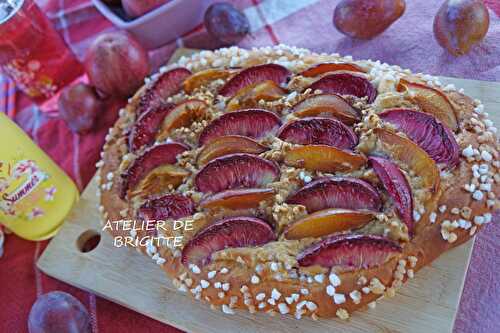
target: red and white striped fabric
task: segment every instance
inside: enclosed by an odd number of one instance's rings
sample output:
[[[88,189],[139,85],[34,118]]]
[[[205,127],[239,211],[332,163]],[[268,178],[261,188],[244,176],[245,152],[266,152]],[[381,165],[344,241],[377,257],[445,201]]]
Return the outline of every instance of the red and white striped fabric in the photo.
[[[484,42],[469,55],[456,59],[443,52],[432,37],[432,20],[441,2],[408,0],[406,14],[382,35],[370,41],[354,41],[344,37],[333,28],[332,21],[333,8],[340,0],[233,0],[234,4],[245,12],[250,21],[252,33],[239,44],[243,47],[262,46],[281,43],[305,47],[321,52],[338,52],[352,55],[356,58],[372,58],[428,73],[487,80],[500,81],[500,0],[485,0],[491,10],[491,23],[488,35]],[[92,314],[93,332],[173,332],[177,330],[44,275],[35,267],[35,262],[49,242],[26,242],[12,235],[6,235],[3,255],[0,259],[0,332],[14,333],[27,331],[27,317],[32,304],[38,295],[53,290],[67,291],[81,300]],[[57,110],[44,114],[24,96],[16,91],[13,82],[0,75],[0,111],[10,115],[73,179],[81,191],[95,173],[94,165],[98,158],[107,128],[113,121],[118,105],[111,105],[97,132],[82,136],[74,135],[58,117]],[[500,332],[500,309],[498,301],[500,297],[500,256],[494,254],[500,250],[500,228],[490,225],[478,236],[455,328],[455,332]],[[90,0],[35,0],[45,11],[68,44],[81,59],[86,49],[95,36],[104,31],[111,31],[115,28],[97,12]],[[156,67],[166,61],[177,46],[199,48],[210,47],[204,38],[199,38],[204,29],[200,26],[176,41],[150,53],[152,61]]]

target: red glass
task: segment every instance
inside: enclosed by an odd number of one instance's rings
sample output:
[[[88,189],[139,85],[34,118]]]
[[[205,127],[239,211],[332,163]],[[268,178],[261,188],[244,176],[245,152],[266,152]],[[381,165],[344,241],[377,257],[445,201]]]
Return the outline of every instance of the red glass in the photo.
[[[0,69],[15,81],[17,86],[33,100],[40,104],[54,96],[61,88],[70,83],[84,73],[83,67],[55,29],[49,20],[32,0],[6,0],[9,4],[17,5],[8,15],[0,18]]]

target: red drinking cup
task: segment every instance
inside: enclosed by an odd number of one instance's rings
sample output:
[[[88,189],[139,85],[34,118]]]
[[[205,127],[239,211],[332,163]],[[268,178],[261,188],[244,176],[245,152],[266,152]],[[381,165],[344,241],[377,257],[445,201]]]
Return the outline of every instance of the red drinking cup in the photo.
[[[55,96],[60,89],[70,83],[83,74],[84,70],[81,64],[41,10],[32,0],[1,0],[0,5],[0,69],[16,83],[17,87],[37,103],[41,104]]]

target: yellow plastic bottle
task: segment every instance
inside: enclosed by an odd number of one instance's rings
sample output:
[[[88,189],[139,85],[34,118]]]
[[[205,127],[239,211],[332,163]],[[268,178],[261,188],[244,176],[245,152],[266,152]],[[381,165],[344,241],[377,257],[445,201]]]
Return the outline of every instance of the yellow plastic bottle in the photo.
[[[77,188],[69,177],[30,139],[28,135],[6,116],[0,112],[0,222],[21,238],[32,240],[41,240],[49,238],[56,234],[73,205],[78,200],[79,194]]]

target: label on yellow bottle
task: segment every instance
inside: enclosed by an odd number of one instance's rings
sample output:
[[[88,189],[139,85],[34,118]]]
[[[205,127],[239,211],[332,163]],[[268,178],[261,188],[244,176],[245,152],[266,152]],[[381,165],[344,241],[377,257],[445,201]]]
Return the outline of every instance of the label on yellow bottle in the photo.
[[[13,166],[10,162],[0,161],[0,196],[2,200],[0,203],[0,210],[6,215],[11,215],[30,220],[43,216],[48,204],[53,201],[57,188],[48,182],[49,175],[40,169],[34,161],[26,159],[16,162]]]
[[[0,223],[3,224],[20,237],[31,240],[39,240],[51,237],[58,231],[63,222],[64,217],[68,214],[71,208],[78,197],[78,191],[69,177],[38,147],[33,143],[27,135],[4,115],[0,113],[0,142],[11,142],[0,147]]]

